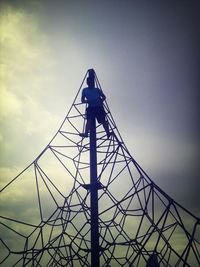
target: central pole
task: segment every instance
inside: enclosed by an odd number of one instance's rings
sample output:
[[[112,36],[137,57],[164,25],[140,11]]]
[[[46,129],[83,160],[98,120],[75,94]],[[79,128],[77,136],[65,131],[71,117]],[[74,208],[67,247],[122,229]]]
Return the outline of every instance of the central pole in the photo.
[[[96,139],[96,123],[95,116],[92,120],[90,132],[90,187],[91,217],[91,266],[94,267],[99,267],[99,236],[98,217],[98,197],[97,176],[97,160]]]

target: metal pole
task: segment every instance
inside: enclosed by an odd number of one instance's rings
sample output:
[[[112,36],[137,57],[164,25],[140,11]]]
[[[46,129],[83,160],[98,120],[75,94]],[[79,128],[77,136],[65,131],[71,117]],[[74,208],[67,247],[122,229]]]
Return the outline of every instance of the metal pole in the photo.
[[[99,267],[99,238],[98,219],[98,197],[97,176],[97,161],[96,140],[96,123],[95,118],[93,118],[90,131],[90,187],[91,217],[91,266],[94,267]]]

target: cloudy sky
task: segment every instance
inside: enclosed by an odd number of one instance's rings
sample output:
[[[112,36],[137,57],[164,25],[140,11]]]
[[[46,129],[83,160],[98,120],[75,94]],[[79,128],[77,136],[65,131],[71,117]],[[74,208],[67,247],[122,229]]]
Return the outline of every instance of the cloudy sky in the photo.
[[[1,39],[0,62],[1,74],[0,93],[0,121],[1,127],[0,140],[1,157],[0,161],[1,175],[9,180],[15,176],[30,163],[42,150],[57,130],[70,107],[85,74],[90,67],[95,69],[107,99],[108,104],[124,140],[132,155],[158,185],[178,202],[199,216],[199,190],[200,186],[199,177],[199,97],[198,88],[200,20],[199,16],[200,6],[196,1],[130,1],[126,0],[92,1],[87,0],[83,1],[64,1],[15,0],[11,1],[1,1],[0,22]]]

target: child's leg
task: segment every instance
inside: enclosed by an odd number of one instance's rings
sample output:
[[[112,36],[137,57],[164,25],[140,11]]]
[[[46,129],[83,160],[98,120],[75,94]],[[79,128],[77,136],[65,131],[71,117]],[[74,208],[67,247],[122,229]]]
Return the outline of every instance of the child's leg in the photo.
[[[90,133],[91,125],[91,120],[92,122],[91,117],[91,109],[90,111],[87,107],[86,112],[86,122],[85,129],[84,133],[82,133],[78,134],[82,137],[88,137],[89,131]]]
[[[104,119],[103,126],[107,135],[108,140],[111,134],[110,130],[109,132],[109,127],[108,122],[109,121],[105,120]]]
[[[86,123],[85,130],[85,134],[88,136],[89,131],[90,133],[91,125],[91,119],[88,118]]]

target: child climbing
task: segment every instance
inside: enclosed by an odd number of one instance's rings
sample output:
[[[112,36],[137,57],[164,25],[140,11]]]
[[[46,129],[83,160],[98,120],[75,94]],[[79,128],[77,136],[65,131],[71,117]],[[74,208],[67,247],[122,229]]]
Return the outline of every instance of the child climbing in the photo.
[[[83,103],[87,103],[88,105],[87,109],[86,110],[86,119],[87,119],[86,123],[85,132],[80,134],[81,137],[88,137],[91,128],[91,124],[94,117],[97,119],[98,123],[102,124],[104,128],[107,135],[108,140],[111,134],[109,130],[108,122],[106,119],[106,114],[103,105],[103,101],[105,101],[106,97],[102,91],[98,88],[95,87],[95,83],[94,80],[95,76],[94,71],[92,68],[90,71],[89,69],[89,76],[87,79],[87,83],[88,87],[87,87],[82,90],[82,94],[81,101]]]

